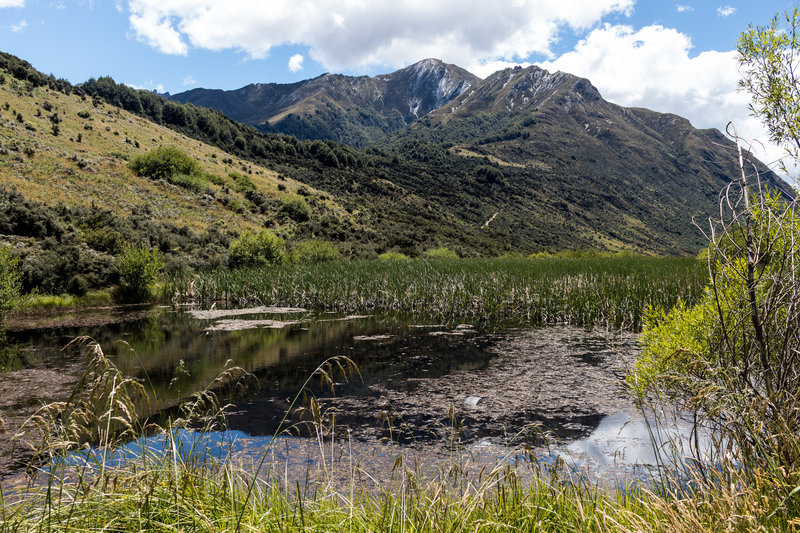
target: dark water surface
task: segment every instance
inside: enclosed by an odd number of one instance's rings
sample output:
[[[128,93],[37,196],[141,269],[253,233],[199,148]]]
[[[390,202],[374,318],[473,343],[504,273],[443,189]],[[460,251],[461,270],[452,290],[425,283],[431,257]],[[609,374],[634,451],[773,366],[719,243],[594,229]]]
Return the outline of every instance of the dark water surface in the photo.
[[[80,372],[80,358],[60,350],[74,337],[86,335],[96,340],[124,374],[139,379],[152,391],[152,416],[168,412],[191,394],[208,386],[227,365],[237,365],[256,375],[261,388],[239,401],[228,417],[229,439],[269,439],[287,426],[281,423],[291,401],[318,366],[331,357],[345,356],[354,362],[360,373],[344,378],[335,366],[329,370],[334,386],[312,379],[306,392],[319,400],[321,411],[337,422],[332,435],[363,443],[391,442],[402,445],[461,446],[474,449],[498,449],[522,443],[541,445],[549,438],[599,465],[623,458],[617,445],[637,450],[629,456],[647,460],[642,447],[648,445],[647,431],[637,432],[632,407],[619,383],[638,352],[635,336],[561,327],[501,330],[490,333],[476,331],[468,325],[453,327],[416,322],[413,318],[397,316],[346,317],[337,315],[316,315],[300,310],[285,312],[245,312],[227,316],[205,316],[175,309],[157,309],[144,318],[99,326],[23,330],[9,333],[10,340],[24,346],[21,366],[26,368],[0,375],[0,388],[35,370],[63,373],[67,382]],[[0,417],[9,418],[22,405],[51,400],[45,390],[16,388],[17,399],[0,404]],[[309,419],[294,411],[288,418],[289,425]],[[315,435],[315,430],[299,430],[280,437]]]

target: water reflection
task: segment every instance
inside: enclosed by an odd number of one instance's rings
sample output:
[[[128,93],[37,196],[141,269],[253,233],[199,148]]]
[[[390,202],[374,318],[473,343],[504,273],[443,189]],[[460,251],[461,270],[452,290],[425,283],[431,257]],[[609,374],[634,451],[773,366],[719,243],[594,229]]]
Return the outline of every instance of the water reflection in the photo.
[[[617,384],[637,352],[635,335],[617,335],[564,327],[507,330],[489,334],[466,327],[451,328],[438,324],[424,324],[403,316],[346,317],[335,315],[317,315],[295,310],[197,318],[186,312],[160,308],[143,318],[101,326],[13,332],[16,342],[28,343],[43,367],[64,368],[70,356],[59,349],[77,335],[87,335],[99,342],[123,373],[144,382],[152,392],[152,414],[164,413],[195,392],[208,386],[229,361],[257,375],[262,390],[239,403],[228,419],[234,441],[278,434],[290,401],[318,365],[332,356],[347,356],[358,366],[361,376],[336,376],[333,390],[314,379],[308,392],[318,398],[323,409],[335,414],[339,438],[346,436],[365,442],[393,440],[407,444],[442,443],[445,447],[454,442],[469,446],[487,442],[502,449],[521,443],[539,445],[544,434],[575,442],[573,451],[597,462],[612,461],[621,445],[626,456],[647,462],[646,449],[650,442],[633,423],[618,429],[625,409],[631,406]],[[302,420],[299,414],[290,415],[289,424]],[[189,373],[176,381],[180,367]]]

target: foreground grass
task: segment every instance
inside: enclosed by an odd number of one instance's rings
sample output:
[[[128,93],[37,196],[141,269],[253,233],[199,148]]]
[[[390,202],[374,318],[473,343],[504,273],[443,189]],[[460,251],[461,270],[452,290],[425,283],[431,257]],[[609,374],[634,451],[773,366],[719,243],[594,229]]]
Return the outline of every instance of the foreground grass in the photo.
[[[327,311],[354,312],[402,312],[442,321],[479,320],[495,323],[515,322],[530,325],[565,323],[584,326],[597,325],[639,331],[643,313],[648,304],[669,309],[681,298],[691,304],[698,299],[707,281],[707,265],[694,258],[679,257],[609,256],[598,255],[586,257],[551,257],[532,259],[499,258],[485,259],[332,262],[313,265],[285,266],[173,276],[165,283],[166,294],[199,301],[206,305],[219,301],[231,306],[256,303],[298,306]]]
[[[348,531],[485,532],[522,531],[800,531],[798,498],[792,499],[792,486],[773,474],[762,473],[759,481],[744,484],[734,468],[723,469],[710,481],[694,473],[694,491],[607,490],[556,474],[533,463],[497,467],[472,483],[456,463],[431,482],[422,482],[418,472],[397,468],[390,488],[366,490],[364,481],[353,472],[348,488],[338,489],[324,480],[309,485],[257,478],[226,463],[187,461],[168,453],[158,459],[142,456],[116,468],[76,469],[54,474],[40,486],[3,494],[0,504],[0,531]]]

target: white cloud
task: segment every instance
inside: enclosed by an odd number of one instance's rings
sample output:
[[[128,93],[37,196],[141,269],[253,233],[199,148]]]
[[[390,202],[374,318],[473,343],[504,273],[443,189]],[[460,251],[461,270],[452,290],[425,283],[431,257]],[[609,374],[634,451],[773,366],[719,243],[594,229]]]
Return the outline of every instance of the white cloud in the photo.
[[[731,15],[735,13],[736,12],[736,8],[727,5],[723,7],[722,6],[717,8],[717,12],[718,16],[726,17]]]
[[[691,5],[687,4],[679,4],[675,7],[679,13],[690,12],[694,11],[694,9]]]
[[[197,80],[194,79],[191,75],[187,75],[182,82],[183,86],[188,86],[197,84]]]
[[[0,0],[0,8],[17,7],[24,7],[25,3],[25,0]]]
[[[130,83],[123,83],[126,85],[134,89],[138,90],[155,91],[159,93],[164,93],[164,84],[156,84],[151,80],[146,84],[142,85]]]
[[[48,5],[52,8],[61,11],[66,9],[66,5],[62,2],[58,1],[59,2],[52,2]]]
[[[134,35],[142,41],[168,54],[186,54],[191,47],[214,50],[237,49],[254,58],[264,57],[276,46],[291,44],[309,46],[309,56],[330,70],[357,69],[375,65],[402,66],[426,57],[434,57],[465,66],[501,59],[511,61],[537,53],[550,54],[550,47],[563,29],[582,30],[590,29],[609,13],[631,14],[635,0],[508,0],[488,4],[482,0],[383,0],[372,2],[360,0],[272,0],[267,8],[258,0],[129,0],[130,22]]]
[[[751,116],[748,109],[749,95],[738,90],[739,75],[735,51],[705,51],[691,58],[689,53],[692,47],[690,38],[676,30],[656,25],[648,26],[637,30],[625,25],[606,25],[593,31],[576,45],[575,49],[555,60],[542,63],[543,68],[568,72],[587,78],[597,87],[605,98],[620,105],[644,107],[658,111],[674,113],[689,119],[696,128],[717,128],[724,132],[726,124],[731,120],[735,123],[741,136],[747,139],[757,139],[767,144],[766,149],[754,145],[754,153],[767,164],[784,155],[780,149],[768,144],[766,131],[758,119]]]
[[[303,66],[304,56],[300,54],[295,54],[289,59],[288,63],[288,67],[291,72],[295,73],[299,71],[303,70]]]
[[[23,19],[16,24],[12,24],[10,28],[12,32],[18,33],[24,30],[27,26],[28,25],[25,19]]]

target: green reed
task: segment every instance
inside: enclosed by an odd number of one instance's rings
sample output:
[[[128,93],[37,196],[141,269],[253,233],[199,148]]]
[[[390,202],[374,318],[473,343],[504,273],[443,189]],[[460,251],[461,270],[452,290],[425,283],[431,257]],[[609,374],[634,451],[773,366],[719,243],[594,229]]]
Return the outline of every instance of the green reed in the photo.
[[[502,258],[484,259],[385,261],[362,260],[238,270],[222,270],[190,275],[176,275],[166,281],[165,292],[181,299],[193,299],[205,306],[217,301],[232,306],[257,304],[297,306],[317,310],[350,313],[377,312],[398,312],[450,323],[462,320],[492,324],[516,323],[535,326],[556,323],[640,330],[644,308],[649,305],[671,308],[680,298],[692,304],[698,299],[707,281],[707,265],[693,258],[678,257],[608,256],[597,255],[586,257],[556,257],[529,259]]]

